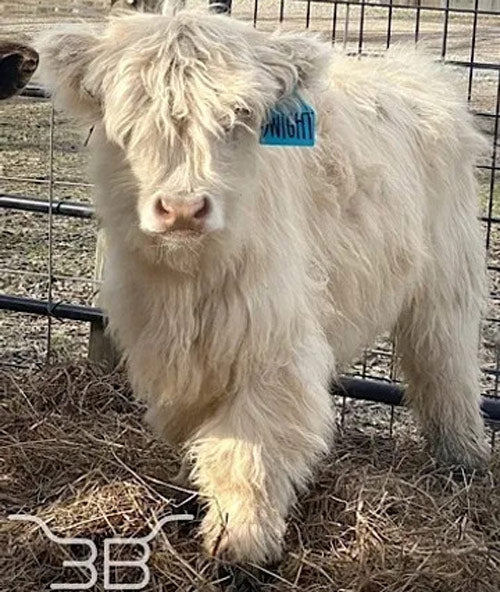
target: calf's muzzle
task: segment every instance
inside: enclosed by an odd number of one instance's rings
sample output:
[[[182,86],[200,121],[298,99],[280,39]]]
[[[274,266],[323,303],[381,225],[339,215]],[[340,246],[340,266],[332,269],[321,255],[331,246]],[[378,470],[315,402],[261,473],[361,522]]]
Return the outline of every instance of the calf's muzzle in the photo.
[[[205,228],[207,218],[211,210],[211,206],[209,198],[205,196],[194,200],[182,201],[165,198],[160,198],[156,201],[154,214],[155,220],[155,227],[157,231],[163,233],[175,231],[182,231],[203,232]]]

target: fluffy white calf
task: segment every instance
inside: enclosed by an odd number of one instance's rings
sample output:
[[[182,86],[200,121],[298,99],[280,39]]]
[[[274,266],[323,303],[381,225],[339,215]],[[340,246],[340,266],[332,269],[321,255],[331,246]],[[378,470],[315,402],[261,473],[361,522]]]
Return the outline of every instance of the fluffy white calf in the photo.
[[[327,386],[333,374],[382,332],[393,330],[409,383],[408,398],[436,455],[443,461],[476,468],[484,459],[483,426],[479,410],[477,347],[484,274],[473,167],[483,142],[445,69],[410,50],[387,53],[385,58],[359,60],[334,52],[329,45],[302,34],[260,32],[231,18],[183,10],[175,16],[135,15],[117,18],[98,29],[60,29],[47,34],[41,42],[43,75],[61,106],[85,123],[95,125],[92,145],[97,208],[105,229],[109,248],[103,297],[112,331],[125,355],[134,391],[148,402],[148,419],[170,442],[182,444],[192,465],[192,478],[209,505],[202,529],[207,550],[241,560],[264,561],[279,557],[287,513],[330,443],[335,418]],[[313,148],[262,146],[258,133],[269,109],[298,92],[317,112],[317,145]]]

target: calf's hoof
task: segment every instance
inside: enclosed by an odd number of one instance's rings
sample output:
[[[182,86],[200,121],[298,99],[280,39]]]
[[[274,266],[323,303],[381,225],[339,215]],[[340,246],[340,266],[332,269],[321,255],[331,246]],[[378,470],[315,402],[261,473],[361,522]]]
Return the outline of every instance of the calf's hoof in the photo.
[[[205,549],[211,556],[238,563],[247,562],[259,564],[266,564],[277,561],[281,558],[283,539],[286,527],[285,522],[281,517],[265,513],[256,518],[248,515],[248,511],[243,511],[241,516],[237,513],[221,513],[218,509],[211,506],[202,522],[201,529]]]
[[[456,438],[439,436],[439,437],[429,437],[429,443],[432,453],[440,465],[468,474],[476,473],[481,474],[487,471],[489,458],[490,454],[486,442],[479,438],[470,438],[465,440],[461,440]]]

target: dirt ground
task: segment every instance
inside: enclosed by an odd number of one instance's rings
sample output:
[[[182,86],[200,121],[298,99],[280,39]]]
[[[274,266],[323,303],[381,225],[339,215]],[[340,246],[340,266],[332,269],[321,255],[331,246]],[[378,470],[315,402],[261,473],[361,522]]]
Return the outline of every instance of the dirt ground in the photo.
[[[154,544],[151,560],[152,582],[147,590],[188,592],[223,589],[352,592],[498,592],[500,588],[500,471],[498,446],[488,475],[454,480],[448,472],[438,468],[424,450],[417,430],[406,411],[348,401],[343,409],[344,422],[335,451],[322,465],[313,489],[302,497],[290,520],[284,562],[266,572],[245,565],[239,572],[201,555],[195,528],[167,528]],[[89,536],[99,544],[99,574],[102,567],[102,541],[109,536],[145,535],[161,516],[191,508],[192,493],[176,491],[171,482],[178,466],[177,453],[153,437],[141,422],[142,408],[133,402],[122,374],[109,375],[78,361],[86,356],[89,327],[80,323],[52,321],[49,335],[47,319],[0,312],[0,515],[32,512],[46,520],[58,536]],[[99,289],[93,278],[97,222],[54,216],[51,225],[45,215],[0,210],[0,292],[46,299],[48,291],[48,256],[52,259],[52,300],[92,305]],[[90,202],[92,190],[86,174],[85,131],[78,131],[63,115],[55,114],[53,167],[49,156],[50,104],[45,100],[19,97],[0,104],[0,192],[47,198],[50,169],[54,179],[54,199]],[[36,526],[6,521],[0,525],[0,592],[45,592],[51,582],[61,581],[64,549],[50,544]],[[0,36],[28,39],[39,30],[62,20],[101,20],[108,9],[105,0],[3,1],[0,6]],[[500,315],[500,237],[498,225],[492,223],[487,258],[490,268],[490,297],[481,333],[482,394],[496,394],[499,368],[498,327]],[[283,26],[298,29],[308,28],[332,39],[333,5],[311,2],[308,22],[308,2],[285,0]],[[486,133],[492,134],[497,106],[498,72],[492,68],[473,71],[471,109],[490,115],[477,118]],[[500,64],[500,16],[479,16],[474,61]],[[471,57],[472,14],[450,13],[447,55],[448,60],[467,61]],[[397,377],[389,341],[383,340],[352,367],[359,374],[385,378]],[[377,53],[385,48],[388,9],[367,6],[363,15],[364,51]],[[335,43],[357,52],[362,8],[351,5],[346,36],[346,6],[337,5]],[[444,13],[421,10],[418,35],[437,59],[441,56]],[[500,216],[500,186],[498,173],[480,170],[482,213]],[[411,42],[415,39],[416,10],[394,9],[391,39]],[[280,23],[278,0],[258,1],[257,26],[270,29]],[[256,6],[247,0],[234,0],[233,16],[253,20]],[[467,94],[470,69],[457,67],[457,78]],[[44,367],[48,350],[53,368]],[[104,590],[101,576],[95,590]]]

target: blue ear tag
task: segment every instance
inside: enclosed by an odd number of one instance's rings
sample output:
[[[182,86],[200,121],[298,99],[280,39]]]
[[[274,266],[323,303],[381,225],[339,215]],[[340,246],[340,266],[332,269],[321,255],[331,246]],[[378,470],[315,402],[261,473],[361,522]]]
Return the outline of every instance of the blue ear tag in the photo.
[[[280,107],[279,103],[268,111],[267,117],[261,127],[260,144],[271,146],[290,146],[313,147],[315,143],[316,114],[312,106],[306,103],[299,97],[291,106],[290,102]]]

